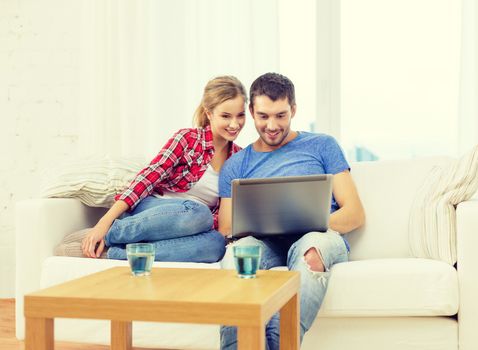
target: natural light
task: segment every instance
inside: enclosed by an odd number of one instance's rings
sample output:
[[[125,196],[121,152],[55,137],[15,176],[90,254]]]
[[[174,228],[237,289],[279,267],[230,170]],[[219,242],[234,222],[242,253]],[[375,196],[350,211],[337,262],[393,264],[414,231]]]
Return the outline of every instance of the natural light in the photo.
[[[341,142],[351,160],[360,159],[365,160],[407,158],[430,155],[455,155],[457,151],[457,133],[461,27],[461,2],[449,0],[360,0],[341,0]]]

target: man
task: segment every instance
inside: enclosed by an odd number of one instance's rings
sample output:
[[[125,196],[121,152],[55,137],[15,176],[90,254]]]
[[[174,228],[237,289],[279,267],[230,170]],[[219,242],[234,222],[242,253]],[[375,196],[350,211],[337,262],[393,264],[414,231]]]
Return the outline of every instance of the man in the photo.
[[[231,233],[231,181],[237,178],[257,178],[319,174],[333,174],[333,194],[328,232],[311,232],[300,236],[292,235],[278,236],[271,238],[257,239],[251,236],[240,239],[233,244],[261,244],[263,253],[260,269],[266,269],[285,265],[291,270],[299,271],[301,275],[300,300],[300,326],[301,342],[305,332],[309,329],[315,319],[325,295],[330,269],[334,264],[347,261],[349,249],[348,244],[341,235],[359,227],[364,224],[365,214],[354,183],[349,171],[349,166],[339,145],[330,135],[291,131],[291,123],[296,111],[294,85],[287,77],[274,73],[267,73],[256,79],[251,86],[249,109],[259,136],[257,140],[240,152],[234,155],[224,164],[219,181],[219,194],[221,198],[219,217],[219,231],[226,236]],[[266,343],[269,350],[279,349],[279,313],[268,322],[266,329]],[[237,349],[236,327],[221,327],[221,350]],[[229,248],[223,260],[223,267],[232,269],[233,263]]]

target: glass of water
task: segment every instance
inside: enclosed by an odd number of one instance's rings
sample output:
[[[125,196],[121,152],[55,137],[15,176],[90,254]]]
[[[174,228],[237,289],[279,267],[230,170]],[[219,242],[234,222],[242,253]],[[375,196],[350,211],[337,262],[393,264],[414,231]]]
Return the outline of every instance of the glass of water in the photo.
[[[149,243],[133,243],[126,245],[127,259],[128,259],[132,274],[135,276],[145,276],[150,275],[152,266],[154,260],[155,254],[155,249],[153,244]]]
[[[237,246],[233,246],[233,252],[236,270],[239,278],[243,278],[247,279],[256,277],[256,272],[259,266],[261,257],[261,246],[257,245],[239,245]]]

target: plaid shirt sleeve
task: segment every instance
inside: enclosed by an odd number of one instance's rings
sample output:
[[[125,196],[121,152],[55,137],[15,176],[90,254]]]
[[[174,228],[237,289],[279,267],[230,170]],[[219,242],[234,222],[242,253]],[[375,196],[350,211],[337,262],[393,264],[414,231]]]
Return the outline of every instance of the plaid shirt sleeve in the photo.
[[[188,141],[186,136],[187,130],[183,129],[178,131],[166,144],[152,161],[149,166],[143,169],[135,178],[123,193],[115,197],[116,200],[122,200],[128,204],[131,210],[144,198],[151,194],[159,183],[169,177],[172,173],[174,168],[178,163],[188,144]]]

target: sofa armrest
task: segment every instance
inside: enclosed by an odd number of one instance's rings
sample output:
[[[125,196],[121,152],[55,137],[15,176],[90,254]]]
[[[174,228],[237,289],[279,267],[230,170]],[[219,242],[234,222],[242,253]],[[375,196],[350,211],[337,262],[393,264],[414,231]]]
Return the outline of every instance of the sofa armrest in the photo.
[[[42,264],[46,258],[53,255],[54,248],[67,233],[94,226],[101,215],[106,211],[102,208],[91,208],[84,205],[77,199],[57,198],[53,199],[33,199],[16,202],[15,213],[16,264],[16,335],[19,340],[24,338],[23,296],[40,288],[40,279]]]
[[[459,350],[469,350],[476,349],[478,342],[478,334],[476,331],[476,325],[478,321],[478,301],[476,296],[478,295],[478,280],[475,278],[478,271],[478,254],[476,253],[478,246],[478,199],[474,199],[459,204],[456,212],[457,216],[456,226],[457,230],[457,267],[459,283],[460,299],[460,303],[458,316],[459,326]]]

